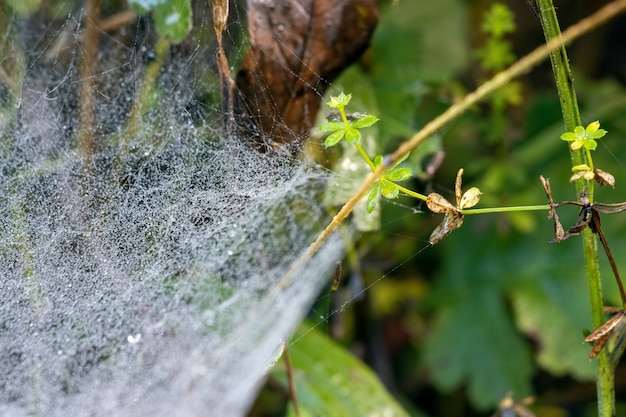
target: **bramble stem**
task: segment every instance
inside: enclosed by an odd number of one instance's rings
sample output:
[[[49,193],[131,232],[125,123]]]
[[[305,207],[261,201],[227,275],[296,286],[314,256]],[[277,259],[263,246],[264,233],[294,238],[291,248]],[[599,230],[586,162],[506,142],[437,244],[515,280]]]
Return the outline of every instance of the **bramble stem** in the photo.
[[[566,130],[573,131],[576,126],[582,125],[573,84],[573,79],[564,45],[550,53],[550,58],[562,109]],[[603,324],[604,320],[602,288],[599,266],[597,240],[590,228],[585,228],[582,234],[583,250],[588,282],[593,323],[596,328]],[[598,356],[598,374],[597,379],[598,413],[600,417],[615,417],[615,409],[613,372],[606,350],[601,350]],[[561,38],[561,34],[555,10],[551,0],[537,0],[539,8],[545,37],[548,43]],[[572,166],[586,163],[592,168],[592,162],[588,150],[586,155],[580,150],[574,151],[570,150]],[[585,187],[591,203],[593,202],[593,182],[586,181],[581,178],[576,183],[576,190],[579,195]]]

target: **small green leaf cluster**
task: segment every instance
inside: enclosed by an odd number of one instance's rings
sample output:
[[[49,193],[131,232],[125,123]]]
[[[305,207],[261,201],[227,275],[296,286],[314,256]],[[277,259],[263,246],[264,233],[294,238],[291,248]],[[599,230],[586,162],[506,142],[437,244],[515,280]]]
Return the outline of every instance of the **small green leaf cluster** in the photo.
[[[407,167],[398,167],[398,165],[408,158],[409,154],[407,153],[404,157],[400,159],[383,173],[380,179],[376,181],[367,194],[367,203],[366,205],[367,211],[371,213],[374,209],[378,198],[379,192],[384,197],[388,199],[394,199],[399,196],[400,188],[396,182],[403,181],[409,179],[413,174],[411,169]],[[374,158],[374,166],[377,167],[383,163],[383,158],[381,154]]]
[[[483,68],[498,71],[502,70],[516,59],[512,49],[511,43],[504,39],[504,36],[515,31],[516,27],[511,10],[506,5],[499,3],[495,3],[485,15],[481,28],[489,37],[484,47],[479,50],[478,54]]]
[[[345,108],[351,100],[351,94],[345,95],[342,91],[338,97],[331,97],[330,101],[327,103],[330,108],[338,109],[340,120],[336,120],[332,118],[321,124],[318,128],[323,132],[330,133],[323,143],[326,148],[331,147],[339,143],[345,137],[349,143],[359,143],[361,138],[361,133],[358,129],[369,127],[375,124],[379,119],[375,116],[363,113],[357,113],[358,117],[349,119],[345,112]]]
[[[594,121],[585,128],[582,126],[577,126],[573,132],[568,132],[564,133],[560,136],[562,140],[569,142],[571,150],[577,150],[584,147],[587,150],[595,150],[597,146],[597,142],[596,139],[600,139],[606,135],[607,131],[599,128],[600,126],[599,121]]]
[[[609,173],[594,167],[590,151],[597,149],[597,140],[605,136],[607,132],[605,129],[600,129],[600,121],[594,121],[586,127],[578,126],[572,131],[563,133],[560,138],[569,143],[569,148],[575,151],[581,149],[585,152],[587,163],[576,165],[572,168],[573,175],[569,178],[571,182],[581,179],[588,181],[595,180],[601,185],[610,184],[608,185],[615,186],[615,178]]]
[[[373,172],[384,163],[383,155],[378,155],[372,160],[361,146],[360,142],[362,137],[360,129],[369,127],[375,124],[379,119],[375,116],[364,113],[346,113],[345,108],[350,103],[351,95],[342,92],[337,96],[331,96],[326,105],[337,110],[326,117],[326,121],[319,126],[319,130],[329,134],[324,141],[324,146],[328,148],[336,145],[343,139],[355,146]],[[410,178],[413,174],[411,168],[398,166],[410,155],[407,153],[390,167],[385,170],[379,178],[368,191],[366,207],[369,214],[374,210],[379,194],[388,199],[396,199],[402,191],[411,195],[427,198],[402,187],[396,183]]]

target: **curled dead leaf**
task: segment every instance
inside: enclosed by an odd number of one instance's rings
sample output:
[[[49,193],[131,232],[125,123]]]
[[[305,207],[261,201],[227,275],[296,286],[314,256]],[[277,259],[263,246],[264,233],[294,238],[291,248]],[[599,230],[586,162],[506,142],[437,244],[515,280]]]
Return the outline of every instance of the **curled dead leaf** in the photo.
[[[457,174],[456,180],[455,183],[455,194],[456,202],[457,206],[460,206],[460,204],[462,196],[462,176],[464,172],[463,168],[460,168]]]
[[[615,179],[613,175],[597,168],[594,170],[596,182],[597,182],[602,186],[607,184],[611,186],[611,187],[615,187]]]
[[[585,338],[585,342],[594,342],[588,358],[593,359],[599,353],[606,344],[610,337],[614,332],[618,325],[620,325],[626,316],[626,311],[620,309],[619,311]]]
[[[221,34],[226,28],[229,11],[229,0],[211,0],[212,9],[213,15],[213,21],[214,29],[219,38],[221,38]]]
[[[540,180],[549,201],[550,211],[548,215],[548,219],[553,219],[554,221],[555,237],[549,241],[550,243],[555,242],[559,242],[565,239],[565,231],[560,221],[557,213],[556,208],[551,191],[549,179],[548,179],[540,175]]]
[[[476,205],[479,201],[482,193],[477,187],[472,187],[466,191],[461,198],[459,204],[459,209],[463,210],[463,209],[472,207]]]
[[[458,212],[453,211],[449,211],[444,214],[444,219],[434,230],[431,234],[429,238],[429,242],[432,246],[438,243],[453,231],[461,227],[464,219],[462,214]]]
[[[459,212],[459,209],[440,194],[433,192],[428,195],[426,202],[427,206],[432,212],[441,214],[451,212]]]

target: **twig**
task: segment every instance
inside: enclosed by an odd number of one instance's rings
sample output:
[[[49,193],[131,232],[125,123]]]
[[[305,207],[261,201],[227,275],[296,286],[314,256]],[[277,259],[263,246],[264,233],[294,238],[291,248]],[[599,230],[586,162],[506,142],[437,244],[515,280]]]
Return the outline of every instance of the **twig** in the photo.
[[[82,59],[79,66],[79,76],[81,81],[80,88],[80,117],[78,133],[78,148],[83,160],[83,164],[89,166],[95,146],[95,142],[94,138],[96,126],[95,108],[97,100],[96,95],[97,88],[95,76],[97,72],[97,59],[99,40],[99,34],[97,27],[99,22],[100,8],[100,0],[86,0],[82,21],[84,26],[84,30],[80,39],[81,43]]]
[[[291,266],[279,283],[279,287],[289,285],[295,273],[303,267],[337,228],[340,223],[350,214],[355,206],[380,176],[384,168],[389,166],[405,154],[413,150],[449,122],[460,115],[472,106],[515,78],[527,72],[539,63],[547,58],[550,52],[580,37],[586,33],[626,10],[626,0],[619,0],[607,5],[592,15],[582,20],[565,31],[561,37],[552,40],[534,50],[507,69],[499,73],[472,92],[439,116],[434,119],[408,140],[400,145],[395,151],[386,158],[386,163],[381,165],[366,177],[360,186],[311,245],[307,249]]]
[[[293,374],[293,369],[290,356],[289,349],[288,345],[285,343],[283,353],[285,361],[286,370],[288,381],[290,399],[293,406],[296,417],[300,416],[294,375]]]

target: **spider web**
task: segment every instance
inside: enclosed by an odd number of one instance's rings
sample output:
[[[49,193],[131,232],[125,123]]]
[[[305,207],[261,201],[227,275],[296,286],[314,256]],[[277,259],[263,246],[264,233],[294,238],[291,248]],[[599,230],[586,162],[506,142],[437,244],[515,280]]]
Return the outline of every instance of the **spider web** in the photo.
[[[199,39],[212,31],[210,9],[204,1],[194,9],[195,30],[189,41],[173,48],[160,71],[148,107],[132,135],[128,135],[129,115],[155,53],[150,19],[142,18],[109,32],[101,31],[96,71],[89,77],[81,76],[82,48],[81,6],[57,0],[58,10],[43,5],[41,12],[11,17],[2,39],[0,65],[5,71],[0,87],[0,269],[3,275],[0,284],[0,414],[8,416],[181,415],[242,415],[247,410],[262,379],[278,355],[281,346],[327,280],[342,250],[338,239],[331,239],[289,286],[279,288],[277,283],[328,221],[328,213],[320,202],[329,173],[287,155],[264,155],[243,145],[235,138],[222,137],[220,109],[208,98],[220,96],[214,62],[215,49]],[[77,137],[81,135],[80,87],[93,81],[97,99],[93,124],[87,127],[97,144],[88,159],[78,150]],[[236,13],[229,32],[235,42],[243,24]],[[125,143],[126,152],[120,156],[120,143]],[[244,51],[233,48],[235,58]]]

